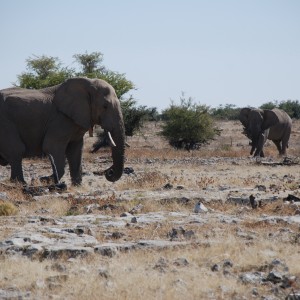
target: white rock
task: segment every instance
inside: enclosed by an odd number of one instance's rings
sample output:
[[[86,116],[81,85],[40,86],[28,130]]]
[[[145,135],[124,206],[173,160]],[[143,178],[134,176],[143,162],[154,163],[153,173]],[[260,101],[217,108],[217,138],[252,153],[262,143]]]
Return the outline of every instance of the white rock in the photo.
[[[205,204],[203,204],[199,201],[198,201],[195,206],[194,208],[194,212],[197,213],[206,212],[209,210],[203,205]]]
[[[7,200],[8,199],[7,195],[8,194],[4,192],[0,192],[0,200]]]

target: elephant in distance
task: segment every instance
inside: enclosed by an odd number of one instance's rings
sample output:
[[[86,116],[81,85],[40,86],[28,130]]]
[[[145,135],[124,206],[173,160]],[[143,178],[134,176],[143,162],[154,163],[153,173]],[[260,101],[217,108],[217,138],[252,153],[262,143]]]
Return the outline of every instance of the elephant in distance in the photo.
[[[287,150],[292,127],[292,121],[288,114],[284,111],[280,109],[276,108],[271,110],[267,109],[260,109],[242,108],[239,115],[239,118],[244,127],[244,132],[247,137],[251,140],[252,146],[250,153],[252,155],[255,150],[254,156],[259,156],[264,157],[263,147],[267,139],[272,140],[276,146],[280,155],[286,155],[286,148]]]
[[[121,177],[124,167],[125,141],[125,134],[123,118],[119,101],[112,86],[100,79],[73,78],[55,86],[38,90],[18,88],[9,88],[0,91],[0,166],[11,165],[11,179],[25,183],[22,167],[22,158],[39,157],[45,155],[52,156],[56,167],[50,178],[57,172],[58,180],[64,175],[65,161],[68,161],[72,185],[82,184],[82,161],[83,137],[86,132],[96,124],[100,125],[108,134],[111,139],[113,165],[104,172],[107,180],[114,182]]]

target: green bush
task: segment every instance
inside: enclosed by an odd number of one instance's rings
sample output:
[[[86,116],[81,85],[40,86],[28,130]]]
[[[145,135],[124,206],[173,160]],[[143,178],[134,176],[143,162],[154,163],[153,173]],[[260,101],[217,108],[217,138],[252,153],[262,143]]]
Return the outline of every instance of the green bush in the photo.
[[[208,111],[208,107],[204,105],[194,104],[191,98],[186,99],[182,95],[180,105],[176,105],[172,102],[171,106],[167,109],[163,111],[163,116],[164,122],[162,126],[162,130],[160,134],[167,139],[170,145],[176,148],[189,150],[198,149],[201,145],[206,143],[210,140],[214,139],[216,135],[219,135],[220,131],[218,128],[214,127],[213,120]]]
[[[298,100],[287,100],[285,101],[278,101],[268,102],[260,106],[261,109],[269,109],[278,108],[283,110],[292,118],[296,119],[300,119],[300,104]]]

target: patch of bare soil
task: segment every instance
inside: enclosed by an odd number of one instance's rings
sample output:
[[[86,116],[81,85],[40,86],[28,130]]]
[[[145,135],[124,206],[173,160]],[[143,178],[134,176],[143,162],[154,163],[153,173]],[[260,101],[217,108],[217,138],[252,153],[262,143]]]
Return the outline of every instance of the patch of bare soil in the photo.
[[[250,147],[239,122],[218,122],[222,131],[221,136],[199,150],[190,152],[171,149],[157,134],[160,129],[159,124],[150,123],[137,135],[128,139],[130,147],[126,149],[126,171],[118,182],[109,184],[101,174],[111,163],[109,149],[102,149],[93,155],[89,151],[96,138],[85,137],[83,185],[79,187],[70,186],[68,170],[63,179],[68,187],[67,191],[50,191],[45,188],[33,194],[24,194],[21,186],[17,187],[8,181],[10,168],[0,167],[0,299],[142,299],[300,299],[300,206],[299,143],[300,123],[295,121],[286,160],[277,156],[275,145],[268,141],[265,150],[267,157],[259,161],[249,156]],[[24,171],[27,182],[38,185],[38,177],[50,174],[50,163],[46,160],[24,160]]]

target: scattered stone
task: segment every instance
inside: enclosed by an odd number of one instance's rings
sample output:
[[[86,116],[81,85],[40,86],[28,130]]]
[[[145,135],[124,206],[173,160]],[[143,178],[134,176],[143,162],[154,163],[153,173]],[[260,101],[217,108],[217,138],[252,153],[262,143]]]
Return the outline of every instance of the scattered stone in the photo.
[[[274,284],[276,284],[282,282],[283,278],[282,274],[278,272],[271,271],[264,280],[265,281],[269,281],[273,283]]]
[[[177,258],[174,262],[173,264],[176,266],[182,267],[183,266],[188,266],[189,264],[188,260],[185,258]]]
[[[7,193],[3,192],[0,192],[0,200],[4,200],[2,201],[8,200],[8,198]]]
[[[266,192],[267,189],[265,185],[258,185],[255,187],[259,190],[257,191],[261,191]]]
[[[256,201],[254,196],[252,195],[250,195],[249,200],[250,200],[250,204],[252,208],[252,209],[256,209],[258,206],[258,202]]]
[[[166,189],[171,190],[169,189],[173,189],[173,185],[169,183],[168,183],[166,184],[165,184],[163,188]]]
[[[300,198],[291,194],[290,194],[283,200],[286,201],[300,202]]]
[[[137,223],[137,219],[138,218],[134,217],[131,219],[131,223]]]
[[[199,200],[195,205],[194,209],[194,213],[199,213],[208,212],[208,209],[203,205],[205,204],[202,204]]]
[[[124,174],[128,174],[126,175],[133,174],[134,173],[134,169],[131,167],[125,167],[124,170]]]
[[[220,265],[216,264],[214,264],[213,266],[212,264],[211,271],[216,272],[218,272],[220,269]]]
[[[132,214],[131,214],[128,212],[124,212],[119,216],[122,217],[133,217]]]
[[[121,232],[113,232],[111,236],[113,239],[119,239],[123,237],[124,235],[125,237],[125,234]]]
[[[248,272],[250,273],[245,273],[240,275],[239,278],[242,282],[242,283],[247,284],[251,284],[262,283],[263,281],[263,279],[264,273],[260,272]]]
[[[178,204],[185,205],[189,204],[191,200],[190,199],[186,197],[183,197],[177,200],[177,202]]]
[[[223,261],[223,268],[229,268],[233,267],[233,264],[231,260],[227,259]]]
[[[178,190],[183,190],[184,188],[184,186],[183,185],[179,185],[175,188]]]

